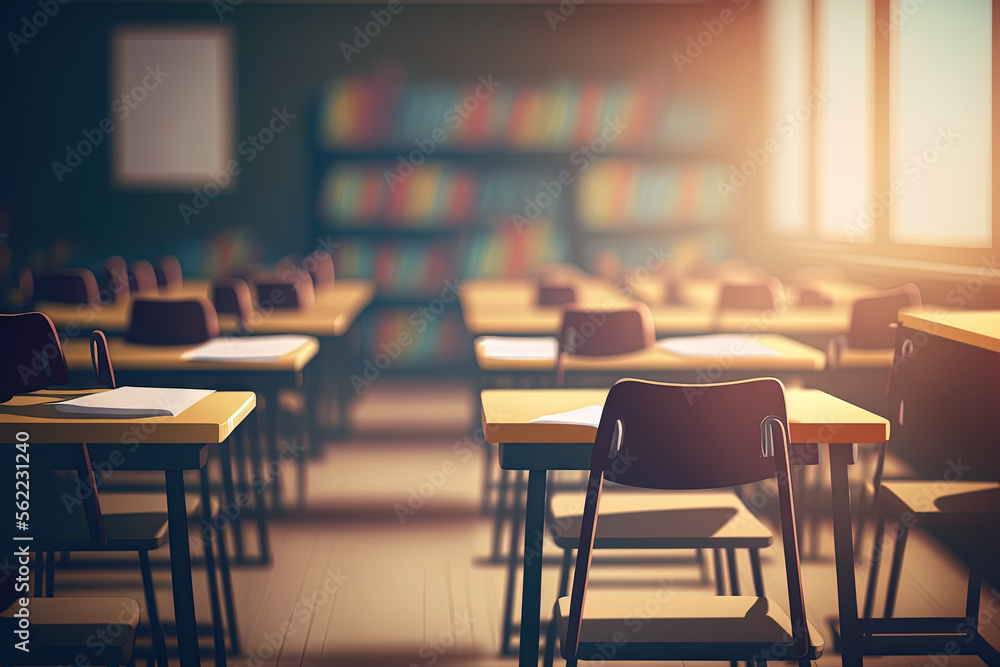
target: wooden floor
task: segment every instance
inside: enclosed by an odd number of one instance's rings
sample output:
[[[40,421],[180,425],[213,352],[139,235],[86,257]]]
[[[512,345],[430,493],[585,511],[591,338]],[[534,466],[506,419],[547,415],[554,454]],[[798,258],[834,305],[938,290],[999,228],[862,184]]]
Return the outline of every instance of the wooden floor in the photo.
[[[272,566],[240,566],[233,571],[243,655],[231,657],[229,664],[248,667],[337,665],[423,667],[438,665],[515,665],[517,659],[499,657],[505,566],[490,561],[491,519],[479,513],[479,493],[483,468],[482,451],[474,446],[472,423],[479,408],[468,384],[456,383],[437,385],[384,378],[366,390],[353,412],[354,435],[344,442],[330,443],[322,459],[311,463],[308,476],[309,498],[305,511],[274,519],[271,530],[274,555]],[[961,615],[965,593],[965,567],[928,537],[916,531],[908,547],[897,615]],[[624,567],[602,553],[595,558],[593,586],[625,585],[651,594],[666,588],[672,596],[713,592],[713,583],[703,578],[694,560]],[[803,563],[809,619],[826,635],[827,651],[818,665],[839,665],[828,628],[837,608],[830,530],[825,522],[819,535],[819,556]],[[101,590],[142,600],[138,571],[125,562],[114,573],[74,568],[58,574],[59,595],[83,595]],[[785,606],[782,561],[776,547],[764,554],[765,581],[769,596]],[[169,571],[161,566],[155,573],[160,611],[172,623]],[[944,666],[944,657],[872,658],[870,665]],[[558,551],[548,544],[543,591],[555,597]],[[207,623],[209,616],[203,571],[195,574],[199,623]],[[984,618],[986,635],[1000,646],[1000,618]],[[956,667],[982,664],[977,658],[949,658],[947,664]],[[203,665],[211,664],[209,635],[202,636]],[[750,589],[749,564],[743,556],[741,567],[745,591]],[[148,637],[140,638],[140,664],[149,648]],[[288,467],[283,478],[293,484],[295,471]],[[866,573],[858,566],[859,589]]]

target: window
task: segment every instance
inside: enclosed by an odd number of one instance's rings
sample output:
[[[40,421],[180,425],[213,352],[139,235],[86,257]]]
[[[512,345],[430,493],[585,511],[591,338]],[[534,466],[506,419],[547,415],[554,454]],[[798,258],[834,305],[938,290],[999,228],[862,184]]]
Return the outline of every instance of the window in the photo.
[[[893,6],[889,25],[892,54],[899,54],[893,64],[893,80],[897,82],[892,109],[898,123],[891,165],[892,188],[899,192],[897,205],[890,208],[891,242],[974,247],[992,244],[991,199],[992,17],[990,0],[925,0],[919,3],[908,0]]]

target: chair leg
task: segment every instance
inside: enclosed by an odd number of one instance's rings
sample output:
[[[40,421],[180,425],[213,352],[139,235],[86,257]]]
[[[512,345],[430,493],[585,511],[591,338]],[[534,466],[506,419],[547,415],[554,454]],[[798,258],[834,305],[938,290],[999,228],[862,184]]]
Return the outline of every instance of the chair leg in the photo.
[[[765,597],[765,591],[759,549],[754,548],[749,550],[755,595],[759,597]]]
[[[140,568],[148,618],[151,632],[151,638],[157,666],[164,667],[168,666],[164,631],[159,617],[148,554],[146,551],[139,551]]]
[[[726,552],[731,595],[735,596],[739,596],[741,592],[735,553],[735,548],[727,548]]]
[[[972,563],[970,566],[966,605],[966,619],[971,619],[978,622],[982,584],[982,571],[978,563]]]
[[[544,650],[543,667],[553,667],[554,662],[555,648],[557,637],[557,627],[555,617],[549,621],[547,628]]]
[[[55,551],[49,551],[46,556],[45,565],[45,597],[54,597],[55,559]]]
[[[35,551],[34,595],[38,597],[44,597],[45,568],[44,561],[44,551]]]
[[[226,539],[224,534],[220,534],[218,539],[219,555],[219,567],[226,618],[229,630],[230,642],[230,650],[233,655],[238,655],[240,651],[239,634],[237,625],[232,583]]]
[[[812,667],[812,662],[810,659],[806,658],[800,658],[798,661],[799,667]]]
[[[218,534],[217,530],[211,524],[211,502],[207,466],[201,468],[201,500],[205,519],[208,524],[207,530],[202,530],[204,556],[209,592],[213,632],[215,661],[216,667],[226,667],[226,651],[216,566],[214,552],[213,542]]]
[[[570,572],[572,564],[572,559],[573,549],[564,549],[557,597],[563,597],[568,595]]]
[[[492,444],[485,442],[483,444],[483,454],[484,464],[482,490],[481,505],[481,514],[488,515],[492,506],[491,495],[493,490],[492,475]]]
[[[700,578],[700,584],[708,584],[708,573],[707,562],[705,556],[704,549],[696,549],[696,558],[698,562]]]
[[[883,514],[879,513],[873,538],[872,554],[869,565],[868,581],[867,583],[862,618],[871,618],[872,614],[879,570],[881,559],[884,552],[884,539],[885,517]]]
[[[300,512],[304,510],[306,505],[307,479],[307,465],[308,457],[306,448],[301,447],[296,454],[297,476],[297,505]],[[298,443],[305,443],[305,429],[303,428],[299,435]]]
[[[896,537],[889,580],[887,586],[885,611],[884,616],[890,619],[893,615],[901,572],[904,553],[909,530],[905,523],[901,522],[898,525],[898,532]]]
[[[491,549],[492,560],[498,560],[501,556],[501,544],[503,527],[506,520],[507,508],[507,500],[510,472],[506,470],[501,470],[497,493],[495,522],[494,526],[492,550]]]
[[[723,567],[721,559],[721,554],[719,549],[713,549],[713,559],[716,590],[717,595],[726,595],[724,576]]]

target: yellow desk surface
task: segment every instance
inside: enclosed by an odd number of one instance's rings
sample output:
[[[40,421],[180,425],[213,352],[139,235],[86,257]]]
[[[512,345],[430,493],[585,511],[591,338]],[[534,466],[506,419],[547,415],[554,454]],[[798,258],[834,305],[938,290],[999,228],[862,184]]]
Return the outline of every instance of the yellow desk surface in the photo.
[[[15,443],[17,431],[28,432],[30,443],[121,443],[138,434],[139,442],[154,444],[220,444],[232,433],[235,428],[256,406],[255,393],[242,391],[219,391],[205,397],[176,417],[123,418],[89,417],[58,412],[52,403],[106,390],[45,390],[15,397],[0,406],[0,443]]]
[[[344,334],[376,295],[373,281],[347,279],[337,281],[333,288],[317,291],[315,306],[307,311],[265,310],[256,309],[250,319],[248,331],[255,334],[303,334],[324,337],[336,337]],[[131,299],[126,298],[109,304],[71,304],[39,303],[36,308],[50,316],[58,329],[74,337],[78,332],[100,329],[109,334],[121,334],[127,330],[131,314]],[[181,298],[195,296],[208,296],[209,281],[193,280],[185,282],[179,290],[158,295],[164,298]],[[236,317],[223,315],[219,317],[221,333],[235,333],[237,329]]]
[[[530,423],[532,419],[594,405],[604,405],[608,389],[498,389],[481,391],[482,425],[488,441],[492,443],[592,443],[596,435],[596,428],[583,425]],[[831,442],[870,443],[885,442],[889,436],[889,423],[885,419],[831,395],[816,389],[785,389],[786,408],[790,431],[789,437],[793,443],[827,443]]]
[[[894,355],[894,349],[869,349],[843,348],[840,353],[838,369],[883,369],[887,371],[892,367]]]
[[[951,311],[938,308],[910,308],[900,311],[900,319],[902,326],[945,338],[1000,353],[1000,310],[976,311],[967,310]]]
[[[299,372],[318,354],[319,344],[315,338],[309,338],[303,344],[274,361],[199,361],[183,359],[181,355],[199,345],[169,346],[137,345],[118,339],[109,339],[109,351],[115,371],[166,371],[231,372],[243,371],[266,372]],[[70,370],[86,370],[92,368],[89,339],[78,338],[69,340],[62,346]]]
[[[774,372],[819,371],[825,367],[826,357],[824,352],[778,334],[761,334],[751,337],[757,343],[778,351],[781,355],[761,357],[730,355],[696,356],[685,356],[654,346],[643,351],[621,355],[596,357],[567,355],[564,368],[568,372],[580,371],[637,372],[693,371],[718,368],[728,371],[751,371]],[[477,339],[474,344],[477,364],[483,371],[509,372],[514,373],[521,372],[555,370],[555,359],[496,359],[485,356],[483,339]]]
[[[502,309],[508,307],[535,308],[537,303],[538,281],[530,279],[466,279],[459,284],[459,296],[463,309],[475,310],[486,309]],[[588,276],[575,278],[570,282],[578,291],[579,302],[589,307],[610,307],[616,304],[628,303],[630,299],[626,294],[616,291],[613,285],[602,279]]]

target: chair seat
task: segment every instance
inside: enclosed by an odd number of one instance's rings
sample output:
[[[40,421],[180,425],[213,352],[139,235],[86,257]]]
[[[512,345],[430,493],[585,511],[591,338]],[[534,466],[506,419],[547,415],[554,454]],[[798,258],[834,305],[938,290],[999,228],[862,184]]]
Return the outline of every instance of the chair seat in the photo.
[[[164,545],[168,535],[168,518],[166,512],[133,512],[116,514],[101,513],[107,542],[107,546],[97,546],[85,536],[78,535],[66,536],[46,536],[44,540],[36,540],[35,545],[42,550],[54,551],[152,551]]]
[[[619,493],[602,494],[594,548],[649,548],[656,549],[717,548],[765,548],[772,543],[773,537],[769,529],[755,517],[731,491],[690,492],[647,491],[623,491]],[[577,548],[582,524],[583,494],[557,494],[552,496],[552,532],[555,543],[564,549]]]
[[[1000,522],[1000,482],[980,481],[887,480],[882,482],[880,494],[887,504],[900,513],[911,513],[919,523],[931,525],[986,525]]]
[[[0,613],[0,626],[5,637],[0,653],[5,664],[32,665],[67,664],[124,665],[131,657],[141,610],[136,601],[129,598],[29,598],[29,605],[31,628],[30,654],[13,648],[13,629],[17,621],[13,614],[20,608],[17,604]],[[86,658],[87,662],[80,661],[81,656]]]
[[[578,655],[579,659],[624,660],[744,660],[754,656],[775,660],[795,660],[791,639],[791,622],[786,612],[769,599],[749,596],[676,596],[666,589],[655,593],[630,591],[587,591]],[[570,597],[562,597],[556,603],[554,610],[561,644],[564,648],[570,610]],[[824,645],[822,635],[809,623],[810,649],[807,657],[814,660],[821,655]]]
[[[133,513],[167,513],[167,502],[165,493],[123,493],[111,492],[100,494],[101,511],[103,515]],[[199,521],[203,518],[202,513],[201,499],[199,494],[190,493],[185,495],[186,507],[189,520]],[[220,505],[218,499],[213,496],[211,500],[212,517],[218,514]]]

